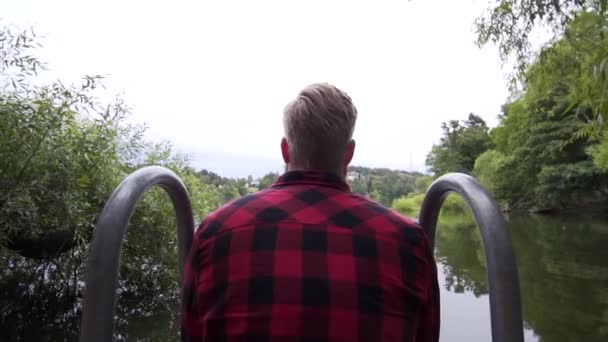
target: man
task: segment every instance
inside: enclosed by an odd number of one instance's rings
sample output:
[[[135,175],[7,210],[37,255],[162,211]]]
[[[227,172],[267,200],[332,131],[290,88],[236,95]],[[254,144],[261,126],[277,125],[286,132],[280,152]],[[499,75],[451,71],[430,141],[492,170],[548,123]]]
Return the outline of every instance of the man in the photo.
[[[436,268],[428,241],[422,229],[413,222],[363,196],[352,193],[344,179],[355,148],[352,138],[357,112],[348,95],[329,84],[314,84],[305,88],[284,110],[285,137],[281,142],[281,150],[287,171],[268,189],[240,198],[213,212],[201,224],[196,233],[191,252],[184,271],[184,300],[182,314],[182,337],[190,341],[439,341],[439,299]]]

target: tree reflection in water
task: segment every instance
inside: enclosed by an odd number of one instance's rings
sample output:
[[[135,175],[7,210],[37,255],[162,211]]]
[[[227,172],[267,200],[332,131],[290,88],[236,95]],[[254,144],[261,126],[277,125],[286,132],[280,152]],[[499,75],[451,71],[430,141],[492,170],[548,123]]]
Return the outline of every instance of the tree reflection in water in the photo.
[[[75,265],[77,258],[65,256],[53,261],[33,261],[14,255],[3,254],[0,261],[0,332],[1,340],[16,341],[74,341],[78,339],[79,322],[82,305],[83,271],[82,263]],[[135,288],[122,279],[117,307],[115,340],[142,341],[175,341],[179,333],[177,321],[179,314],[176,295],[159,295],[153,286],[147,289],[142,287]]]
[[[542,341],[608,341],[608,247],[608,222],[580,217],[567,218],[525,215],[511,215],[508,219],[518,264],[522,294],[524,321]],[[436,249],[437,261],[442,264],[446,279],[444,286],[447,290],[458,293],[471,292],[477,297],[487,293],[484,255],[478,230],[471,217],[460,216],[456,217],[442,216],[438,226]]]
[[[479,233],[472,218],[466,215],[454,216],[441,215],[437,232],[435,251],[437,262],[444,265],[445,279],[444,287],[449,291],[457,293],[462,293],[466,291],[474,293],[476,297],[487,293],[486,275],[485,266],[485,257],[481,248],[481,241]]]

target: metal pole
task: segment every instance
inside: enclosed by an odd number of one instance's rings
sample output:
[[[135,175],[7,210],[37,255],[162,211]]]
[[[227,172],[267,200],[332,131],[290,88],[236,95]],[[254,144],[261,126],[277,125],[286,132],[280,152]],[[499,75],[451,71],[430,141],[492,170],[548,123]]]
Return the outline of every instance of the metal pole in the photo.
[[[453,173],[443,176],[434,181],[427,192],[420,213],[420,224],[425,230],[433,248],[437,221],[441,206],[447,195],[452,191],[461,195],[472,209],[480,230],[486,258],[487,276],[489,286],[492,338],[492,342],[523,342],[523,331],[519,283],[516,262],[512,247],[510,235],[507,229],[502,213],[488,192],[472,177],[465,174]]]
[[[165,168],[156,166],[150,166],[137,170],[126,178],[115,190],[105,205],[96,225],[89,251],[83,313],[81,324],[80,337],[80,342],[112,341],[114,324],[115,297],[118,275],[118,268],[121,249],[127,226],[137,204],[145,192],[154,185],[159,185],[169,194],[176,212],[180,274],[183,269],[183,264],[192,243],[194,228],[192,210],[189,197],[185,186],[175,173]]]

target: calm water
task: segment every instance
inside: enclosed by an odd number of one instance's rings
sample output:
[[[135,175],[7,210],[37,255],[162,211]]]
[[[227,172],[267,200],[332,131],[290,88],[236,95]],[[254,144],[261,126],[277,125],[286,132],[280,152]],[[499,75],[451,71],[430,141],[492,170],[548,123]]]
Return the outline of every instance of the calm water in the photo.
[[[608,341],[608,222],[604,221],[578,218],[551,218],[539,216],[511,216],[507,217],[513,241],[519,270],[526,341],[560,342],[589,341]],[[464,217],[441,219],[438,232],[435,251],[440,273],[442,316],[441,341],[490,341],[489,301],[486,282],[484,257],[479,234],[474,223]]]
[[[593,341],[608,341],[608,220],[511,215],[508,220],[518,262],[522,294],[526,341],[558,342]],[[438,229],[435,254],[437,258],[441,291],[442,320],[441,341],[468,341],[473,342],[490,341],[489,302],[485,274],[484,257],[477,228],[469,217],[441,217]],[[146,303],[136,302],[119,308],[118,339],[130,341],[177,341],[177,310],[139,313]],[[21,340],[32,341],[49,341],[76,340],[78,322],[71,318],[52,318],[50,322],[35,318],[35,308],[25,305],[31,309],[17,320],[29,326],[27,336],[22,336]],[[0,341],[6,341],[6,337],[0,330]]]

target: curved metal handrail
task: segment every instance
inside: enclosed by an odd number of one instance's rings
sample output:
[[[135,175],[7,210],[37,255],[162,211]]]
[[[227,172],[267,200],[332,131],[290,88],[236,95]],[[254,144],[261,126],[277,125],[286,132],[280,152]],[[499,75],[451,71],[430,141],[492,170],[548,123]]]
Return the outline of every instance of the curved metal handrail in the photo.
[[[138,170],[127,177],[115,190],[107,202],[98,220],[90,247],[88,257],[86,285],[84,296],[84,304],[80,335],[81,342],[111,341],[113,336],[116,285],[117,287],[119,258],[123,240],[130,218],[143,194],[152,186],[159,185],[169,194],[176,212],[180,274],[183,269],[183,264],[191,246],[194,232],[194,224],[190,200],[185,186],[175,173],[165,168],[156,166],[149,166]]]
[[[450,192],[455,192],[462,196],[472,209],[481,233],[486,258],[487,274],[489,289],[492,337],[492,342],[523,342],[523,331],[520,292],[517,268],[510,237],[502,213],[488,192],[472,177],[465,174],[452,173],[443,176],[434,181],[427,192],[423,202],[419,218],[420,225],[425,229],[432,247],[434,246],[435,234],[438,217],[442,203]]]

